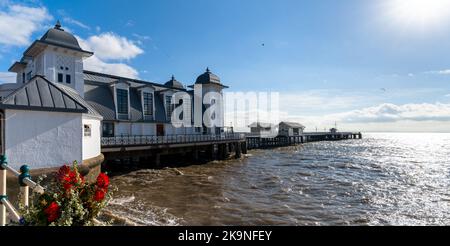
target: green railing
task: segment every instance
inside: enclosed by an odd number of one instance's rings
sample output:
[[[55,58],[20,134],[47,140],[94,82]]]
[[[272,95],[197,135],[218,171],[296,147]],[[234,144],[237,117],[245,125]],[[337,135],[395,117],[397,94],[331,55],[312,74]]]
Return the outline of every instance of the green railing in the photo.
[[[152,135],[148,136],[135,135],[129,136],[101,137],[101,143],[102,147],[132,146],[144,146],[148,145],[169,144],[175,144],[194,143],[201,142],[224,141],[237,140],[237,141],[245,139],[245,135],[236,133],[224,133],[226,134],[214,135],[178,135],[156,136]]]
[[[18,180],[20,187],[21,198],[19,202],[26,207],[29,205],[29,188],[31,187],[33,191],[41,194],[44,193],[43,187],[32,181],[29,172],[29,167],[26,165],[21,166],[20,171],[16,171],[15,169],[8,165],[7,159],[5,155],[0,155],[0,226],[5,226],[7,223],[8,212],[11,220],[15,222],[20,224],[24,224],[25,222],[23,218],[14,207],[9,200],[7,194],[7,173],[8,171],[18,178]]]

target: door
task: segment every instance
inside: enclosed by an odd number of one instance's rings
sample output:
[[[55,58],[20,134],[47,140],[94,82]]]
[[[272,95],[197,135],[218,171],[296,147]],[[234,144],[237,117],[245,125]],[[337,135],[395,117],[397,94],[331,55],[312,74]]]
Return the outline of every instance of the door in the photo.
[[[164,126],[163,124],[157,124],[157,136],[163,136],[165,135]]]

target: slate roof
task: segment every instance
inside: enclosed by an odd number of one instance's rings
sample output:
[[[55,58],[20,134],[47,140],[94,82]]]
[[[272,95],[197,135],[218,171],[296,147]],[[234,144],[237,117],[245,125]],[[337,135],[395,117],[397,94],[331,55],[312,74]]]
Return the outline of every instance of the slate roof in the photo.
[[[181,82],[177,81],[173,75],[169,81],[165,83],[165,85],[173,88],[184,89],[184,87]]]
[[[163,92],[169,89],[174,89],[167,86],[145,81],[125,78],[116,76],[87,71],[85,71],[84,74],[85,83],[84,87],[85,93],[84,98],[99,114],[103,116],[103,120],[110,121],[125,121],[140,122],[144,121],[141,99],[139,89],[145,86],[150,86],[155,89],[154,106],[155,104],[154,121],[145,121],[148,122],[159,122],[164,123],[168,122],[166,119],[166,114],[164,104]],[[116,113],[114,102],[114,96],[110,85],[119,81],[125,82],[129,84],[130,108],[130,120],[117,120]],[[186,91],[183,89],[178,89],[178,91]]]
[[[289,127],[294,128],[305,128],[305,126],[299,123],[293,122],[280,122],[280,125],[283,124]]]
[[[196,80],[195,84],[215,84],[221,86],[225,88],[229,88],[228,87],[223,85],[221,82],[219,77],[211,72],[209,69],[210,68],[207,68],[205,73],[201,74]],[[191,85],[190,87],[192,87]]]
[[[76,90],[63,84],[56,83],[53,85],[55,85],[69,95],[84,107],[88,110],[87,114],[97,117],[102,118],[102,115],[92,106],[80,96]]]
[[[75,36],[61,28],[61,25],[59,21],[58,21],[55,26],[55,27],[50,29],[41,37],[40,41],[58,46],[62,46],[76,50],[83,51],[80,46],[77,39],[76,40]]]
[[[28,82],[4,98],[0,103],[0,108],[5,109],[33,110],[42,111],[68,112],[81,113],[89,113],[88,109],[81,100],[75,98],[66,91],[57,86],[41,76],[36,76]]]
[[[180,91],[186,91],[186,89],[173,87],[169,85],[165,85],[152,82],[148,81],[141,80],[129,78],[96,72],[84,70],[83,72],[84,78],[85,81],[97,83],[104,83],[108,84],[120,81],[126,81],[130,86],[136,88],[144,86],[152,86],[157,90],[170,89],[174,89]]]
[[[103,116],[103,120],[115,120],[116,118],[115,110],[114,101],[113,95],[110,88],[108,86],[94,85],[85,82],[84,89],[84,98],[99,114]]]

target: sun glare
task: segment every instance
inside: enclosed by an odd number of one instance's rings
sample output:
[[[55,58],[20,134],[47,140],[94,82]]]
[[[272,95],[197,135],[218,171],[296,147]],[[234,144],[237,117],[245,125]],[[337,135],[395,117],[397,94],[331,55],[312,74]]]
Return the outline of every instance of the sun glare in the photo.
[[[450,16],[450,0],[387,0],[387,11],[394,20],[400,24],[404,25],[408,25],[413,27],[417,27],[417,25],[424,27],[430,27],[434,25],[438,25],[447,20]]]

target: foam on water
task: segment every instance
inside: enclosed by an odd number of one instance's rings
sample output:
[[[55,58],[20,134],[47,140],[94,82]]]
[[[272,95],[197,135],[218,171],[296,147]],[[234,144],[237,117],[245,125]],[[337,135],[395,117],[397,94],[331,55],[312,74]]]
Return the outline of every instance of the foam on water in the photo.
[[[335,142],[323,142],[311,143],[298,147],[293,147],[270,150],[256,150],[247,155],[245,159],[213,162],[205,165],[197,165],[175,169],[153,170],[142,170],[114,177],[110,181],[120,189],[108,209],[112,213],[139,225],[450,225],[450,193],[448,189],[450,185],[450,149],[446,147],[450,145],[450,134],[364,134],[364,139]]]

